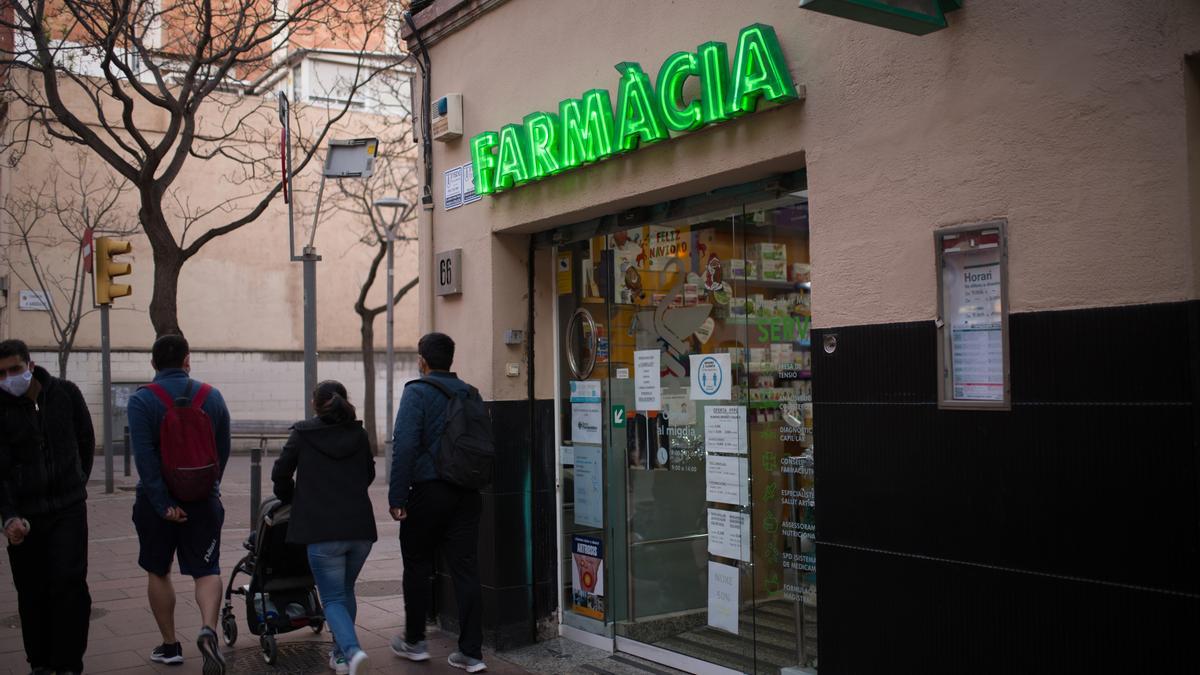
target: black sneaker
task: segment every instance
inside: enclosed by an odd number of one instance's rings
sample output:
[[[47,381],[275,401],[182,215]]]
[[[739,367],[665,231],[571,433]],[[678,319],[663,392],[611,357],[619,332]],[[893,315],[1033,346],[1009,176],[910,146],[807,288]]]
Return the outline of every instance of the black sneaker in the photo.
[[[182,664],[184,660],[182,654],[181,644],[178,642],[171,644],[164,643],[153,650],[150,659],[154,662],[173,665]]]
[[[219,649],[216,633],[212,628],[205,627],[201,629],[197,640],[197,645],[203,657],[203,675],[224,675],[226,667],[225,660]]]

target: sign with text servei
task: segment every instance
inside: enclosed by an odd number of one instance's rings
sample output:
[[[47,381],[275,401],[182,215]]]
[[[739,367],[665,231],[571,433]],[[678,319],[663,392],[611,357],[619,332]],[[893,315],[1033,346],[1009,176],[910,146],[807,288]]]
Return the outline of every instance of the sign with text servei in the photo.
[[[486,131],[471,138],[470,147],[477,194],[493,194],[669,138],[670,132],[685,132],[754,112],[760,99],[782,104],[802,97],[785,63],[775,29],[765,24],[754,24],[741,29],[730,68],[728,46],[722,42],[705,42],[694,52],[678,51],[665,59],[654,82],[638,62],[624,62],[615,65],[620,74],[615,112],[607,89],[591,89],[578,98],[561,100],[557,112],[534,112],[525,116],[522,124],[507,124],[499,131]],[[684,102],[684,82],[693,76],[699,83],[699,94]]]

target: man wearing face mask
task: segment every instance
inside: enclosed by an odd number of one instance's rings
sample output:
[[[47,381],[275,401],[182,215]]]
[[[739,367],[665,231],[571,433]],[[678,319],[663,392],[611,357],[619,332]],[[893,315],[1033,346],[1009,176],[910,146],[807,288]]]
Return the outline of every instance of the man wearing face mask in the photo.
[[[86,485],[93,464],[95,437],[89,410],[76,384],[54,377],[32,362],[27,346],[21,340],[0,341],[0,509],[18,601],[25,653],[34,675],[82,672],[92,603],[87,584],[87,541]]]

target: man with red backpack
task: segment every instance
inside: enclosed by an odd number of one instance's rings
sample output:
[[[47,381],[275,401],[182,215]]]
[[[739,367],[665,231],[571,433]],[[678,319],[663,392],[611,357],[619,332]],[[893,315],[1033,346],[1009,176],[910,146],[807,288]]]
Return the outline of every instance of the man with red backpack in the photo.
[[[226,671],[215,630],[222,594],[219,560],[224,513],[218,486],[230,453],[230,416],[220,392],[190,378],[190,349],[182,335],[163,335],[152,346],[152,365],[156,372],[154,380],[129,398],[128,413],[131,443],[139,478],[132,516],[139,540],[139,565],[148,573],[148,599],[164,643],[152,650],[151,661],[167,664],[182,664],[183,657],[174,622],[175,592],[170,576],[172,559],[178,557],[180,572],[195,579],[195,597],[203,622],[196,643],[203,657],[203,675],[220,675]]]

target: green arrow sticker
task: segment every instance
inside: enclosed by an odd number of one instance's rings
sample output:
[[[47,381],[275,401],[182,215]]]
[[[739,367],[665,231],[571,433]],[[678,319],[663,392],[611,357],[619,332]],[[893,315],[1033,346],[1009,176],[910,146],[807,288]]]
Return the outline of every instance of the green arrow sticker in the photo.
[[[612,405],[612,426],[615,428],[624,428],[626,425],[626,407],[623,405]]]

